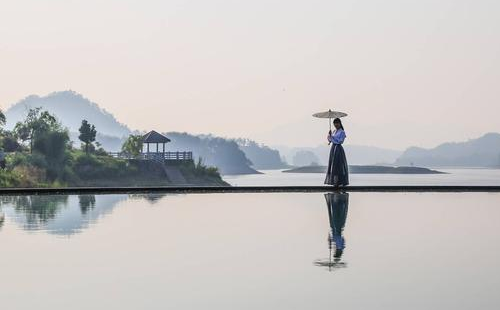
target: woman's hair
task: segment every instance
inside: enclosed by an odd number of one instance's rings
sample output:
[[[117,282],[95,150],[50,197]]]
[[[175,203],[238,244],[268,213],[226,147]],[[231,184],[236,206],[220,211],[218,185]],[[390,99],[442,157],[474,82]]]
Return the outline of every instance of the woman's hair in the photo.
[[[337,123],[339,124],[341,129],[344,130],[344,127],[343,126],[340,118],[335,118],[333,122],[334,124]]]

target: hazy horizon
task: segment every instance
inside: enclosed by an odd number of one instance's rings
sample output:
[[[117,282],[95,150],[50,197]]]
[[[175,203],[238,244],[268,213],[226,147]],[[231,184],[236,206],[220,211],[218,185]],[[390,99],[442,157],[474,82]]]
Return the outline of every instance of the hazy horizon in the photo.
[[[254,1],[250,2],[220,1],[47,1],[20,1],[3,3],[0,13],[0,83],[4,86],[0,95],[0,107],[5,111],[9,106],[31,94],[43,96],[55,91],[72,89],[107,110],[132,129],[208,133],[228,137],[246,137],[268,145],[315,146],[324,143],[327,121],[311,118],[312,113],[332,108],[350,113],[345,122],[349,144],[373,146],[401,150],[409,146],[433,147],[443,142],[468,140],[490,132],[498,132],[500,63],[500,3],[493,1],[349,1]]]

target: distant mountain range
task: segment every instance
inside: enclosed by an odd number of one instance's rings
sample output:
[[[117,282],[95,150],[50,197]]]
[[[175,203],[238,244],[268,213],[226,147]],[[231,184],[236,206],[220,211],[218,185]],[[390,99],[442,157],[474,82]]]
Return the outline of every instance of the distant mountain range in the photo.
[[[396,161],[396,165],[411,165],[429,167],[500,167],[500,133],[487,133],[481,137],[463,142],[444,143],[432,149],[427,149],[416,147],[409,147]]]
[[[217,166],[223,174],[244,173],[255,173],[255,169],[280,169],[287,168],[289,163],[296,163],[301,166],[313,163],[323,165],[327,164],[330,147],[326,144],[315,147],[298,147],[276,146],[269,147],[248,139],[230,139],[217,137],[210,135],[194,135],[187,133],[170,132],[166,134],[173,140],[167,146],[172,150],[192,150],[196,157],[202,157],[206,164]],[[352,145],[346,144],[345,148],[349,164],[356,165],[387,165],[437,167],[500,167],[500,133],[489,133],[480,138],[458,143],[445,143],[433,149],[428,149],[412,147],[405,151],[401,151],[368,146]],[[6,129],[12,129],[17,121],[22,121],[30,108],[41,107],[57,116],[64,126],[69,127],[71,139],[78,146],[78,130],[83,118],[95,125],[98,132],[97,140],[107,151],[119,151],[125,138],[133,132],[128,126],[119,122],[113,115],[74,91],[60,91],[44,96],[31,95],[14,104],[4,112],[7,119]]]
[[[349,145],[344,146],[349,164],[356,165],[384,165],[407,166],[430,167],[472,167],[485,168],[500,167],[500,133],[487,133],[481,137],[463,142],[452,142],[444,143],[434,148],[428,149],[417,147],[411,147],[404,151],[400,151],[367,146]],[[292,148],[281,146],[275,146],[286,158],[287,162],[293,162],[293,156],[300,151],[302,156],[307,153],[311,154],[308,160],[302,159],[299,166],[308,165],[314,162],[320,165],[325,165],[328,160],[329,152],[330,148],[326,144],[311,148]]]

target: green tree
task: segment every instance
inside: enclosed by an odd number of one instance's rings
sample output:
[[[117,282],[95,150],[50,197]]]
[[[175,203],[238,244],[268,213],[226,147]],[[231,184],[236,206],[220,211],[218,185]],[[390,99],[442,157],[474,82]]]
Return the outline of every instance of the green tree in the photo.
[[[128,153],[136,157],[141,153],[143,147],[142,136],[140,135],[130,135],[127,139],[122,146],[122,151],[126,153]]]
[[[55,180],[64,176],[66,163],[68,159],[68,151],[70,147],[69,133],[58,121],[55,116],[46,111],[44,111],[40,108],[34,108],[29,110],[24,122],[18,122],[15,126],[14,131],[19,138],[23,141],[30,141],[30,152],[29,163],[46,171],[47,178],[51,181]]]
[[[0,135],[1,147],[5,150],[4,146],[5,134],[6,132],[1,128],[0,129]],[[0,127],[2,127],[6,124],[6,118],[2,110],[0,110]]]
[[[6,152],[15,152],[21,150],[21,146],[18,141],[17,136],[11,131],[5,130],[1,130],[0,128],[1,134],[0,140],[1,142],[1,148]]]
[[[31,108],[28,112],[27,116],[23,122],[17,122],[14,128],[14,131],[19,138],[23,141],[30,141],[30,152],[34,151],[33,150],[33,143],[37,136],[39,134],[50,131],[61,131],[62,127],[55,117],[47,111],[43,111],[39,106],[38,108]]]
[[[51,130],[38,133],[33,141],[33,152],[41,154],[45,157],[47,176],[49,180],[55,180],[59,178],[64,178],[64,171],[68,158],[68,151],[70,147],[70,141],[68,132],[65,130],[59,129],[61,130]]]
[[[85,152],[88,156],[88,151],[89,145],[95,141],[96,137],[96,131],[95,126],[90,124],[87,120],[82,120],[82,123],[80,128],[79,129],[80,134],[78,138],[81,141],[85,144]]]

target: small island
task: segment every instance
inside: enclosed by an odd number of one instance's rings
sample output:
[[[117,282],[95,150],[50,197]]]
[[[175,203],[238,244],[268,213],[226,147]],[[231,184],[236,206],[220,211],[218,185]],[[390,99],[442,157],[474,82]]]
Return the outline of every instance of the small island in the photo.
[[[350,165],[349,168],[349,173],[354,174],[445,174],[445,172],[430,169],[421,167],[403,166],[397,167],[389,166],[367,165]],[[281,172],[288,173],[326,173],[327,167],[318,165],[309,165],[311,166],[305,166],[288,169]]]

